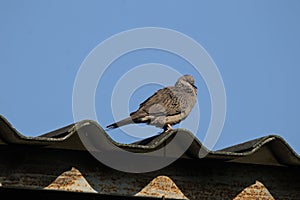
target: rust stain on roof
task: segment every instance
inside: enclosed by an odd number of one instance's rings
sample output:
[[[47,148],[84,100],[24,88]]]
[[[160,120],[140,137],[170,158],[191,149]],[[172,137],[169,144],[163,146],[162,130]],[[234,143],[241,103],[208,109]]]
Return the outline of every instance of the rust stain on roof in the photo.
[[[157,197],[164,198],[183,199],[188,199],[177,186],[173,181],[172,179],[167,176],[159,176],[155,178],[139,192],[135,195],[138,196],[144,196]]]
[[[84,192],[92,192],[96,193],[96,192],[89,184],[80,172],[80,171],[73,167],[72,168],[72,169],[68,171],[64,172],[54,180],[51,184],[44,188],[47,189],[63,190],[67,191]]]
[[[256,182],[256,183],[246,188],[233,199],[234,200],[241,200],[245,199],[250,200],[256,200],[260,199],[267,200],[275,200],[275,199],[268,190],[261,182],[257,181]]]

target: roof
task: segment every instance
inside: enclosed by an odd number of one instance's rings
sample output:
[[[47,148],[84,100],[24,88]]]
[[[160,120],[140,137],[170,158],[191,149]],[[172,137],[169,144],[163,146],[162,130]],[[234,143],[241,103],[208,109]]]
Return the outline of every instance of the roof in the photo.
[[[90,120],[84,120],[41,135],[36,137],[28,137],[18,132],[8,121],[4,116],[0,115],[0,144],[13,145],[24,145],[39,146],[45,148],[52,148],[78,150],[86,151],[87,149],[82,143],[79,135],[83,132],[89,131],[95,133],[104,146],[103,148],[111,149],[107,144],[113,146],[129,151],[145,153],[153,151],[162,147],[168,143],[178,134],[180,134],[180,141],[189,140],[192,138],[192,142],[182,157],[184,157],[192,159],[212,159],[218,161],[241,163],[263,164],[266,165],[300,166],[300,157],[290,146],[284,139],[277,135],[269,135],[242,143],[223,149],[214,151],[210,151],[205,147],[201,143],[191,132],[185,129],[177,129],[173,131],[154,136],[134,143],[128,144],[119,143],[113,140],[109,135],[97,122]],[[175,148],[181,146],[177,139],[177,144],[175,144]],[[202,155],[206,155],[204,158]]]
[[[176,129],[172,132],[164,133],[129,144],[119,143],[113,140],[97,122],[90,120],[83,120],[35,137],[26,136],[15,129],[6,118],[0,115],[0,195],[9,195],[13,197],[17,194],[30,197],[35,196],[50,199],[68,197],[75,199],[155,199],[159,198],[178,199],[201,199],[205,198],[226,199],[237,199],[257,194],[252,192],[259,187],[260,197],[272,199],[272,197],[284,199],[290,197],[299,198],[299,188],[296,183],[300,181],[298,173],[300,165],[300,158],[282,137],[275,135],[269,135],[216,151],[210,151],[187,129]],[[100,145],[101,151],[119,151],[124,150],[145,154],[171,145],[167,155],[161,155],[162,159],[166,159],[166,156],[176,156],[177,150],[185,152],[175,162],[162,169],[145,173],[128,173],[116,170],[106,166],[94,159],[87,150],[94,150],[93,143],[83,145],[82,140],[86,136],[97,137],[97,141]],[[186,149],[182,149],[186,141],[192,141]]]

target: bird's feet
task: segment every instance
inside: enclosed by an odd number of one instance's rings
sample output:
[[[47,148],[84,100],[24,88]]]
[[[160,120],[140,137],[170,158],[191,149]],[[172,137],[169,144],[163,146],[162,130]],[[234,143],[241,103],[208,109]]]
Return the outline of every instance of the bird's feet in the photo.
[[[173,127],[169,124],[168,123],[165,129],[165,132],[169,132],[173,130]]]

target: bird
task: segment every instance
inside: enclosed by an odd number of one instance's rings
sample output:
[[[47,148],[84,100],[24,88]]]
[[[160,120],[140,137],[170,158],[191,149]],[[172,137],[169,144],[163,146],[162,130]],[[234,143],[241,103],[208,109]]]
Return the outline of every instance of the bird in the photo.
[[[192,75],[187,74],[178,78],[174,86],[169,86],[158,90],[151,96],[141,103],[136,111],[130,113],[128,117],[105,127],[109,130],[114,129],[125,125],[142,123],[158,127],[163,129],[163,132],[169,132],[173,130],[172,126],[177,124],[186,119],[189,114],[193,108],[196,102],[197,98],[197,88],[195,85],[195,81]]]

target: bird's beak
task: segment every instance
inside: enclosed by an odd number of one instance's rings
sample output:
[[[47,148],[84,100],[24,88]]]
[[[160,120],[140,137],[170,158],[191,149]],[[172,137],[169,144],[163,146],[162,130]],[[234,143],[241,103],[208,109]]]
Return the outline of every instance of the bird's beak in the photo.
[[[192,86],[196,89],[197,89],[197,85],[196,87],[193,83]]]

